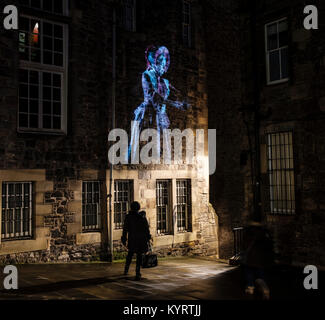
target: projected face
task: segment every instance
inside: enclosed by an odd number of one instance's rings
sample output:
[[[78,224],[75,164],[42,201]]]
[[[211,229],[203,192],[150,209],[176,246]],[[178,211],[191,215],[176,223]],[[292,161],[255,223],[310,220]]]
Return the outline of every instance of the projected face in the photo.
[[[164,54],[162,54],[157,57],[156,62],[155,68],[157,73],[161,76],[168,70],[167,61],[167,59]]]

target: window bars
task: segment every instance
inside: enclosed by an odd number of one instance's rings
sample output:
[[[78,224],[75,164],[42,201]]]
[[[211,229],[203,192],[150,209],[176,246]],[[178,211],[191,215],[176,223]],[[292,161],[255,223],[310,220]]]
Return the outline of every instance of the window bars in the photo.
[[[130,209],[130,205],[133,200],[133,181],[131,180],[115,180],[114,183],[114,221],[115,229],[119,229],[123,228],[123,224],[124,222],[125,216],[128,212]]]
[[[268,152],[268,169],[270,192],[270,199],[271,213],[280,214],[295,214],[295,192],[294,169],[293,146],[293,136],[292,132],[280,132],[278,133],[273,133],[267,134]]]
[[[156,196],[157,218],[157,233],[160,234],[165,234],[170,232],[170,226],[169,228],[170,220],[170,180],[157,180],[156,183]]]
[[[101,225],[101,213],[100,202],[101,198],[100,193],[100,181],[84,181],[82,188],[82,227],[83,231],[95,231],[100,229]]]
[[[1,231],[1,237],[2,241],[23,239],[32,237],[32,182],[2,182],[2,208]]]
[[[177,180],[176,183],[176,202],[177,200],[176,207],[177,227],[177,231],[179,232],[183,232],[190,231],[191,227],[191,181],[188,179],[185,179],[181,180]]]

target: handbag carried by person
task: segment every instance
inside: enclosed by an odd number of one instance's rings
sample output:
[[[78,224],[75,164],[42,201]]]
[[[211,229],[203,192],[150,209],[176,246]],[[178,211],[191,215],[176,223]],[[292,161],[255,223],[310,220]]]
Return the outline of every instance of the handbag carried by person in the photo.
[[[142,260],[142,268],[149,268],[156,267],[158,264],[158,260],[157,255],[152,252],[152,247],[150,243],[149,244],[149,251],[145,254],[143,255]]]

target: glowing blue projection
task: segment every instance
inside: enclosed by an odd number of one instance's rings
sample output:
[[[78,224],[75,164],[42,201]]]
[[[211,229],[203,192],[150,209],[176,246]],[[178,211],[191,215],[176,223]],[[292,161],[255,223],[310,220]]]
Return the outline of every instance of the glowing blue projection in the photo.
[[[160,155],[160,134],[163,133],[163,138],[167,139],[166,135],[167,133],[165,129],[169,129],[170,123],[166,110],[166,106],[171,106],[181,110],[186,110],[190,107],[188,103],[184,101],[178,101],[177,99],[171,100],[168,98],[173,94],[176,98],[179,94],[179,91],[172,86],[167,79],[162,77],[168,70],[170,63],[170,55],[168,50],[166,47],[162,46],[158,48],[154,46],[149,46],[145,52],[147,67],[142,76],[142,86],[144,94],[144,101],[138,106],[134,112],[134,120],[131,127],[131,141],[129,147],[128,156],[131,157],[131,163],[136,161],[139,157],[139,136],[142,129],[150,129],[155,123],[156,127],[156,136],[151,138],[156,141],[156,154],[159,159]],[[163,151],[169,153],[170,149]]]

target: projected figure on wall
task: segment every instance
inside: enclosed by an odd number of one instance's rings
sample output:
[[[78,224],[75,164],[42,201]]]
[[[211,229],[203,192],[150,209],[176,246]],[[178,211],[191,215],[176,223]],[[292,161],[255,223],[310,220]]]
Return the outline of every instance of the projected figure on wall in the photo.
[[[181,110],[187,110],[190,106],[184,101],[170,100],[169,98],[173,93],[176,98],[179,94],[179,91],[172,86],[167,79],[161,77],[168,71],[170,63],[170,57],[168,49],[163,46],[156,48],[155,46],[151,46],[146,49],[145,56],[146,56],[147,68],[142,75],[142,86],[144,94],[144,100],[137,108],[134,112],[134,119],[131,131],[131,140],[128,155],[131,156],[131,163],[135,159],[138,151],[138,147],[139,135],[142,129],[153,128],[154,123],[158,134],[157,139],[157,151],[160,156],[160,135],[163,130],[169,128],[170,122],[166,110],[166,106],[172,106]]]

